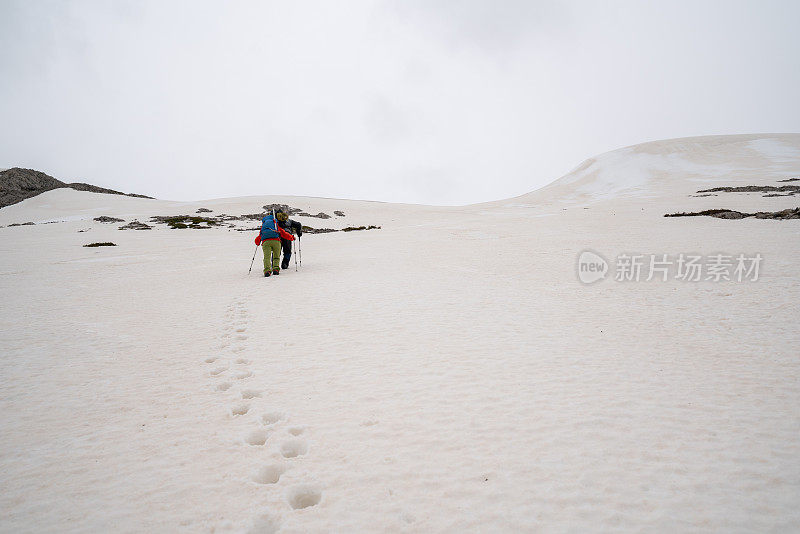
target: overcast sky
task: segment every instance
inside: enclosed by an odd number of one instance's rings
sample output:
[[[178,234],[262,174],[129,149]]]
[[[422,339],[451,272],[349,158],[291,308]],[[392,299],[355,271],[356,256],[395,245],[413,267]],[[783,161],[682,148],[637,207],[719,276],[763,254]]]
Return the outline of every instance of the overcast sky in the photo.
[[[541,187],[598,153],[655,139],[712,134],[800,131],[800,3],[796,1],[682,1],[415,0],[407,1],[90,1],[0,0],[0,167],[21,166],[40,170],[66,181],[79,181],[178,201],[258,194],[287,194],[442,204],[461,204],[515,196]]]

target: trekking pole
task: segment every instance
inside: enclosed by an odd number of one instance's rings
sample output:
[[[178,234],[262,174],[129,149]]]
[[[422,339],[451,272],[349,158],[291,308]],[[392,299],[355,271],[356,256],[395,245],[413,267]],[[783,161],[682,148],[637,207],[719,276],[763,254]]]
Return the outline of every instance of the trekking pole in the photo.
[[[298,266],[297,259],[297,255],[295,252],[294,256],[296,271],[296,273],[298,269],[297,264]],[[297,249],[296,248],[296,247],[293,242],[293,248]],[[298,243],[299,241],[299,235],[298,237]]]
[[[254,251],[253,259],[251,261],[250,270],[249,268],[248,275],[251,273],[253,264],[254,263],[254,259],[258,249],[258,245],[256,245],[256,247]]]
[[[300,266],[302,266],[302,255],[300,242],[300,238],[298,235],[298,250]]]

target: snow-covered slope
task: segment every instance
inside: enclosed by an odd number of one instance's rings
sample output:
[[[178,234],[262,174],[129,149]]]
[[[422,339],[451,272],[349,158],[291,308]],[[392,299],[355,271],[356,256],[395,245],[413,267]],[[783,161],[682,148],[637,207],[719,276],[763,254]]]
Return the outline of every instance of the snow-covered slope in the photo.
[[[696,191],[716,186],[774,184],[800,175],[800,135],[681,139],[640,145],[594,158],[547,188],[517,198],[456,209],[327,199],[264,196],[183,204],[56,189],[0,211],[0,381],[0,531],[247,532],[793,531],[800,529],[800,361],[797,357],[799,221],[663,218],[664,213],[717,207],[781,209],[799,204],[798,197],[765,197],[755,192],[696,197]],[[267,279],[260,276],[261,251],[249,276],[255,233],[230,228],[128,231],[92,219],[100,214],[130,220],[212,209],[211,215],[253,213],[276,201],[313,213],[343,211],[344,217],[301,219],[315,227],[378,225],[382,229],[302,236],[302,265]],[[758,281],[613,281],[613,259],[620,254],[761,254],[764,260]],[[591,286],[577,280],[576,259],[587,247],[610,261],[611,276]],[[117,247],[83,248],[88,242],[113,241]],[[65,221],[10,227],[23,222]]]
[[[737,186],[759,184],[774,185],[776,181],[800,173],[800,134],[709,136],[658,141],[623,148],[588,159],[564,177],[541,189],[511,200],[522,203],[551,202],[555,201],[576,204],[613,199],[645,199],[651,202],[661,200],[669,203],[678,199],[683,201],[688,194],[700,189],[722,186]]]

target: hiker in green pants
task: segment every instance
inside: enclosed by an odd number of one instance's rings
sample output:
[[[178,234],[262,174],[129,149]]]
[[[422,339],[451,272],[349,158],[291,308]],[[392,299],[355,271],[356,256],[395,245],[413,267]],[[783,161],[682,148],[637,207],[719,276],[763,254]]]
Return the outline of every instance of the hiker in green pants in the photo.
[[[277,239],[269,239],[262,241],[261,246],[263,250],[263,259],[264,271],[265,273],[272,272],[275,274],[279,274],[279,269],[281,250],[281,242]]]
[[[255,240],[256,245],[262,246],[263,254],[264,272],[264,276],[267,277],[280,274],[281,237],[289,241],[293,241],[294,237],[279,226],[274,211],[270,211],[262,220],[262,226],[259,234]]]

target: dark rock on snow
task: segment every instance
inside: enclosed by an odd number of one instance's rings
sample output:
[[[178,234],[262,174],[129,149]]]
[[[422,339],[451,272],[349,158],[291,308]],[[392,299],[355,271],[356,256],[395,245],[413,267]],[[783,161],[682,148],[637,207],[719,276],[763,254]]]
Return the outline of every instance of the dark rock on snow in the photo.
[[[749,217],[753,217],[759,219],[774,219],[778,220],[795,219],[800,219],[800,207],[796,208],[788,209],[776,212],[766,212],[746,213],[733,210],[721,209],[707,210],[699,212],[684,212],[663,215],[667,217],[709,216],[724,219],[740,219]]]
[[[777,193],[785,193],[787,196],[796,194],[800,194],[800,186],[787,185],[785,186],[761,186],[747,185],[749,186],[727,187],[717,187],[709,189],[697,191],[697,193],[731,192],[754,192]]]
[[[152,198],[144,195],[132,194],[127,194],[109,189],[99,187],[84,183],[65,183],[42,172],[29,169],[15,168],[0,171],[0,208],[14,204],[48,191],[59,188],[70,188],[81,191],[131,196],[142,198]]]
[[[149,230],[153,227],[145,223],[140,222],[137,220],[135,220],[130,223],[117,229],[122,230]]]

